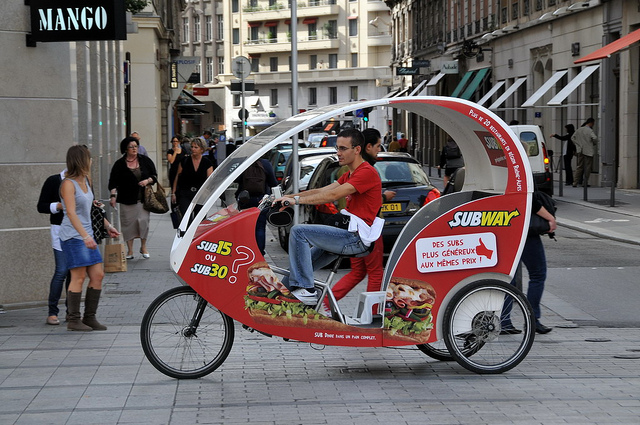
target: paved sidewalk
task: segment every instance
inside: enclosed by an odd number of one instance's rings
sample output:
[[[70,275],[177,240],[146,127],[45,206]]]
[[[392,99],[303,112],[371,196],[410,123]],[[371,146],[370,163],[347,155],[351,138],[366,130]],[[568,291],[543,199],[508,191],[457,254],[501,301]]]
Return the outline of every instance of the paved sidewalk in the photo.
[[[161,292],[178,284],[168,265],[169,251],[174,234],[169,217],[152,215],[149,245],[151,260],[137,258],[129,262],[129,272],[108,274],[98,317],[110,327],[106,332],[68,333],[63,326],[45,326],[46,306],[8,311],[0,316],[0,424],[326,424],[412,424],[422,422],[437,424],[639,424],[640,413],[640,329],[576,327],[560,309],[543,313],[556,328],[550,334],[538,336],[528,357],[516,369],[500,375],[475,375],[453,362],[434,361],[415,349],[317,347],[249,333],[237,325],[233,351],[221,368],[203,379],[182,382],[160,374],[146,361],[139,343],[139,324],[149,303]],[[634,243],[640,242],[640,191],[617,191],[620,206],[612,208],[600,205],[601,199],[608,200],[608,189],[589,188],[589,198],[598,202],[583,202],[578,189],[565,188],[565,196],[559,198],[559,224],[602,236]],[[288,259],[268,232],[270,260],[281,265]]]

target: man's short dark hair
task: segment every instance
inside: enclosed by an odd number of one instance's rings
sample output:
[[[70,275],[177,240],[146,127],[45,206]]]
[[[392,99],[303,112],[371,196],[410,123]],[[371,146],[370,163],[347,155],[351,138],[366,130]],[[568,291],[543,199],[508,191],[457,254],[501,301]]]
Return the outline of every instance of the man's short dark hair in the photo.
[[[377,129],[373,128],[367,128],[362,131],[362,132],[364,139],[364,147],[366,148],[367,145],[372,144],[370,145],[375,145],[381,137],[381,134]]]
[[[359,130],[352,128],[349,129],[346,129],[341,131],[337,136],[340,137],[347,138],[351,140],[351,147],[355,147],[360,146],[363,151],[365,147],[365,142],[363,134]]]
[[[206,130],[203,132],[203,136],[204,135],[212,136],[212,135],[211,131]]]

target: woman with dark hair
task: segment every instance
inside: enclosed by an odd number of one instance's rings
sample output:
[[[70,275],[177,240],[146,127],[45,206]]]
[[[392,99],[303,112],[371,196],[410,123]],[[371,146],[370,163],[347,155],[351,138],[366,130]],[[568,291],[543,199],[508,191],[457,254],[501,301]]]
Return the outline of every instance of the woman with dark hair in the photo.
[[[576,152],[576,147],[574,143],[571,138],[575,132],[575,128],[573,124],[568,124],[564,126],[568,134],[563,135],[553,134],[552,133],[551,137],[567,142],[561,149],[563,157],[563,163],[565,171],[565,185],[572,185],[574,180],[573,177],[572,163],[572,159]]]
[[[186,155],[186,152],[182,148],[182,141],[180,136],[174,136],[171,140],[171,147],[166,154],[167,160],[170,165],[169,172],[169,179],[170,185],[173,185],[173,182],[177,173],[178,167],[181,162]]]
[[[178,203],[179,209],[183,216],[197,192],[209,176],[213,171],[213,164],[208,158],[203,156],[207,148],[205,140],[198,138],[191,139],[191,155],[179,164],[176,176],[172,184],[172,188],[171,203]]]
[[[67,171],[60,188],[61,198],[64,214],[59,233],[63,253],[71,275],[67,297],[68,315],[67,330],[78,331],[107,330],[107,327],[99,323],[95,317],[101,293],[101,289],[104,273],[102,265],[103,261],[93,235],[91,219],[91,209],[94,199],[89,179],[91,164],[91,156],[89,150],[83,146],[76,145],[69,148],[67,155]],[[86,276],[90,277],[86,293],[84,318],[80,321],[80,306],[83,284]],[[117,237],[120,233],[104,218],[104,224],[110,237]]]
[[[110,205],[115,208],[116,203],[120,204],[121,229],[128,249],[126,259],[133,259],[133,242],[135,238],[141,238],[141,245],[140,252],[143,258],[148,259],[150,255],[146,246],[149,228],[150,213],[143,208],[144,194],[144,187],[157,182],[157,173],[155,165],[151,159],[138,153],[138,140],[132,137],[127,137],[120,142],[120,149],[123,156],[114,163],[110,175],[108,186],[110,192]]]

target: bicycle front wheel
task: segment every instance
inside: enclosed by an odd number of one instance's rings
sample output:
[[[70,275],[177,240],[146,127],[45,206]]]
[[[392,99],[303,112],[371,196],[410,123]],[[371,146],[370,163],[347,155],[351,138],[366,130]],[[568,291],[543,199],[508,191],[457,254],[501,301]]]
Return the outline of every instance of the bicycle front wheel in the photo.
[[[168,290],[156,298],[148,308],[143,318],[140,333],[142,347],[147,358],[154,367],[165,375],[179,379],[194,379],[207,375],[216,369],[225,361],[232,347],[234,336],[233,320],[228,316],[209,304],[189,286],[182,286]]]
[[[513,368],[525,358],[533,344],[535,332],[535,320],[530,304],[521,292],[513,286],[496,280],[482,280],[469,285],[454,296],[448,304],[444,314],[445,332],[444,339],[449,352],[460,365],[473,372],[495,374],[504,372]],[[473,355],[468,354],[471,347],[475,347],[472,351]]]

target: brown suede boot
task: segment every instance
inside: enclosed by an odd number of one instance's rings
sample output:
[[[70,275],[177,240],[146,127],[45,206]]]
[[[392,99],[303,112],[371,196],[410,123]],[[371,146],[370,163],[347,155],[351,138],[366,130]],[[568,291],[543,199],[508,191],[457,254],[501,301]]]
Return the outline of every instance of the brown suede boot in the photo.
[[[92,331],[93,329],[89,326],[83,324],[81,320],[80,309],[81,297],[82,293],[80,292],[77,293],[69,291],[67,294],[68,306],[69,311],[67,325],[67,330],[74,331]]]
[[[101,290],[91,288],[87,288],[85,300],[85,311],[82,323],[90,327],[94,330],[98,330],[100,331],[107,330],[107,327],[98,322],[96,318],[96,313],[98,306],[101,293]]]

